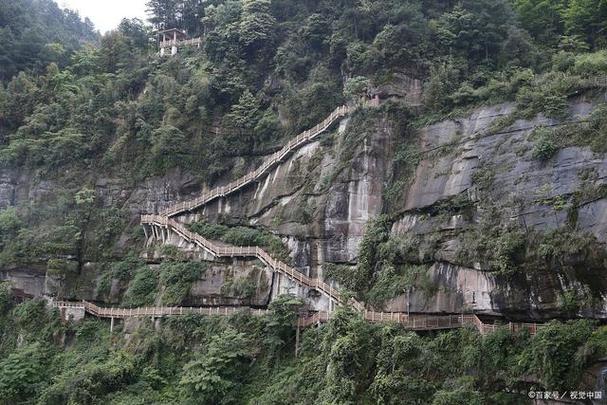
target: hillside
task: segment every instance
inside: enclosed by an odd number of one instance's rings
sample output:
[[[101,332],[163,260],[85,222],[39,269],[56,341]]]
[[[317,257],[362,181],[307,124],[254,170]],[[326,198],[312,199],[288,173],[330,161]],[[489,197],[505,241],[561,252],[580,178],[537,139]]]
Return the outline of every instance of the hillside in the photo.
[[[47,1],[22,0],[0,6],[0,30],[15,43],[13,52],[0,47],[0,151],[0,403],[420,403],[445,404],[524,403],[528,391],[600,390],[607,345],[603,323],[607,318],[607,216],[607,106],[607,5],[600,0],[356,1],[231,0],[206,2],[150,0],[153,25],[176,27],[202,39],[202,47],[181,47],[175,56],[160,57],[150,27],[137,20],[124,20],[117,29],[98,39],[89,23]],[[97,320],[89,309],[85,319],[66,320],[66,307],[84,300],[102,307],[156,308],[167,317],[120,316]],[[171,315],[186,307],[236,311],[234,316]],[[437,320],[460,319],[455,327],[415,328],[410,319]],[[494,333],[464,327],[464,314],[484,322]],[[324,317],[328,324],[297,331],[293,324]],[[398,319],[400,324],[368,323],[370,315]],[[61,312],[50,308],[45,301],[64,301]]]
[[[66,9],[62,11],[53,0],[21,0],[14,2],[4,1],[0,8],[0,34],[3,40],[0,44],[0,80],[8,81],[19,72],[24,71],[42,72],[49,63],[53,62],[64,66],[68,64],[72,53],[86,43],[97,43],[98,35],[94,30],[93,24],[86,18],[83,22],[76,12]]]

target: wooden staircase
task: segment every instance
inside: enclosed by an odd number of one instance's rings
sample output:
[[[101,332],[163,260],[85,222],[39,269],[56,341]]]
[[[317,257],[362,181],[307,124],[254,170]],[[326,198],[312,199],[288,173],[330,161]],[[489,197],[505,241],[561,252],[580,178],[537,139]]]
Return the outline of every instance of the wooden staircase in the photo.
[[[175,204],[165,210],[160,214],[169,217],[173,217],[197,209],[218,198],[225,197],[241,189],[246,186],[259,180],[269,172],[273,167],[282,162],[294,151],[313,140],[330,128],[336,121],[352,112],[354,108],[347,106],[341,106],[336,109],[322,122],[311,129],[305,131],[290,141],[282,148],[269,157],[265,161],[259,168],[240,178],[224,186],[218,187],[211,190],[190,201],[183,202]]]
[[[211,190],[190,201],[174,204],[157,215],[142,215],[141,220],[142,225],[155,226],[169,230],[177,234],[185,240],[200,247],[215,257],[254,257],[260,260],[274,271],[284,275],[299,284],[319,291],[329,298],[332,302],[341,303],[340,293],[334,288],[321,280],[308,277],[281,261],[274,259],[265,251],[258,247],[239,247],[222,244],[208,240],[190,231],[182,224],[172,218],[195,210],[216,199],[225,197],[259,180],[268,174],[270,170],[283,161],[296,150],[315,139],[330,128],[337,121],[353,111],[355,107],[343,106],[337,108],[324,120],[311,129],[305,131],[290,141],[282,148],[266,159],[260,167],[246,175],[226,185]],[[355,308],[360,311],[364,311],[364,306],[352,298],[349,302]],[[368,102],[369,105],[376,106],[378,100]]]
[[[196,245],[205,250],[215,257],[219,258],[226,257],[255,257],[274,271],[284,275],[288,278],[303,286],[317,290],[324,294],[337,303],[341,302],[341,298],[339,292],[334,288],[328,284],[317,278],[309,278],[292,267],[281,261],[275,259],[264,250],[258,247],[239,247],[216,243],[188,230],[184,225],[166,216],[156,215],[145,215],[140,219],[143,224],[156,226],[171,230],[187,241]],[[358,310],[363,310],[364,306],[355,300],[349,302]]]

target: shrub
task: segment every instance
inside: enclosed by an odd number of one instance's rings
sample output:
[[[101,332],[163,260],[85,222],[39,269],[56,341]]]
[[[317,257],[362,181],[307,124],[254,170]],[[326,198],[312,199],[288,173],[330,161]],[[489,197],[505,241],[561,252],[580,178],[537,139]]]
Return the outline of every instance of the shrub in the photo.
[[[548,136],[543,136],[538,139],[535,143],[532,153],[533,158],[543,161],[547,161],[555,155],[558,149],[552,139]]]
[[[132,307],[139,307],[153,304],[157,292],[158,276],[157,272],[147,266],[138,269],[124,296],[123,303],[125,306]]]
[[[366,300],[375,308],[382,309],[385,303],[389,300],[405,294],[406,290],[414,285],[423,285],[421,278],[426,275],[427,266],[401,265],[385,264],[376,277],[372,286],[366,295]]]
[[[219,240],[237,246],[258,246],[264,248],[275,258],[286,262],[290,261],[289,252],[282,242],[280,238],[266,231],[241,226],[235,227],[231,227],[215,224],[209,224],[205,222],[198,222],[189,226],[191,230],[210,240]]]
[[[351,100],[357,101],[361,97],[365,96],[367,92],[370,85],[369,80],[365,77],[361,76],[357,76],[348,80],[344,87],[344,96]]]
[[[247,335],[230,328],[224,330],[219,334],[211,337],[204,353],[198,356],[183,367],[183,372],[179,384],[183,398],[198,403],[231,403],[236,399],[249,360],[252,356],[252,347]]]
[[[28,345],[25,345],[19,348],[0,361],[0,397],[4,403],[21,403],[35,397],[42,386],[43,382],[50,377],[47,371],[48,354],[41,344],[36,343]]]
[[[582,79],[579,77],[560,72],[549,72],[538,77],[527,85],[522,87],[518,93],[516,98],[519,112],[526,118],[531,118],[540,113],[544,113],[546,116],[554,118],[566,118],[568,111],[567,97],[575,91],[583,87]]]
[[[203,274],[206,268],[202,263],[196,262],[164,262],[160,265],[159,272],[159,280],[164,289],[161,298],[162,305],[176,306],[181,305],[189,293],[192,283],[200,278]]]
[[[607,50],[601,50],[593,53],[587,53],[576,56],[574,64],[571,69],[573,73],[585,76],[590,76],[603,74],[607,74]]]
[[[569,386],[575,386],[583,369],[584,365],[575,361],[577,349],[588,340],[592,333],[592,322],[585,320],[563,323],[551,322],[539,330],[521,355],[520,364],[532,375],[536,375],[547,389]]]

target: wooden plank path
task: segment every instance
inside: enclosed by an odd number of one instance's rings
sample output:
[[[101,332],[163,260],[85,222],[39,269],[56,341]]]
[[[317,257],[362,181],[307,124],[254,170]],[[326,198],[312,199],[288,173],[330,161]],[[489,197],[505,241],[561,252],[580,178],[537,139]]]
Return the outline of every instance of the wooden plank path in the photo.
[[[224,186],[218,187],[192,200],[174,204],[158,215],[142,215],[141,223],[145,225],[158,226],[172,231],[191,243],[199,246],[216,257],[255,257],[275,271],[304,286],[318,290],[335,302],[342,302],[339,292],[333,287],[319,279],[311,279],[285,263],[272,257],[265,251],[258,247],[237,247],[211,241],[190,231],[182,224],[171,218],[194,210],[218,198],[226,196],[248,185],[260,180],[263,176],[267,175],[272,168],[283,161],[294,151],[313,140],[326,131],[338,120],[352,112],[355,107],[345,106],[339,106],[327,118],[311,129],[307,130],[288,142],[285,146],[265,160],[261,166],[252,172]],[[349,303],[359,311],[364,311],[364,306],[352,298]],[[363,104],[378,105],[377,100]]]
[[[239,190],[247,185],[257,181],[268,173],[270,169],[281,162],[295,150],[316,138],[327,130],[339,119],[351,113],[355,108],[347,106],[342,106],[337,108],[324,120],[311,129],[305,131],[294,138],[290,141],[282,148],[266,159],[264,163],[257,169],[242,177],[233,181],[226,185],[211,190],[190,201],[177,203],[164,210],[161,214],[169,217],[173,217],[196,209],[218,198],[227,196],[232,193]]]
[[[361,314],[366,321],[374,323],[392,323],[402,325],[405,329],[415,331],[423,331],[446,330],[467,327],[474,327],[483,335],[505,328],[513,332],[527,329],[533,336],[542,325],[533,323],[510,323],[502,325],[494,324],[485,324],[475,314],[445,315],[409,315],[405,313],[396,313],[365,311]],[[270,314],[271,310],[246,307],[155,307],[123,308],[101,307],[89,302],[52,301],[52,306],[59,309],[68,308],[80,309],[91,315],[99,318],[118,319],[149,317],[157,318],[161,317],[191,315],[195,314],[209,316],[232,316],[236,314],[248,314],[254,316],[264,316]],[[328,322],[332,317],[334,313],[321,311],[310,315],[303,315],[299,317],[295,326],[299,328],[305,328]]]
[[[328,284],[317,278],[310,278],[283,262],[274,258],[260,247],[244,247],[227,245],[223,243],[219,244],[205,238],[200,235],[190,231],[182,224],[166,216],[158,215],[144,215],[140,220],[144,224],[157,226],[169,229],[176,233],[189,242],[197,245],[210,253],[216,257],[254,257],[258,259],[273,270],[286,276],[290,279],[304,286],[318,290],[336,302],[341,302],[340,294],[338,290]],[[356,309],[360,311],[364,310],[364,306],[355,300],[349,301]]]
[[[61,301],[53,301],[52,306],[60,309],[65,308],[71,308],[82,309],[87,313],[99,318],[116,318],[121,319],[143,317],[154,317],[177,316],[195,314],[211,316],[213,315],[222,316],[230,316],[239,313],[247,313],[256,316],[262,316],[267,314],[270,310],[262,309],[254,309],[247,307],[150,307],[128,308],[101,307],[86,301],[79,302]]]

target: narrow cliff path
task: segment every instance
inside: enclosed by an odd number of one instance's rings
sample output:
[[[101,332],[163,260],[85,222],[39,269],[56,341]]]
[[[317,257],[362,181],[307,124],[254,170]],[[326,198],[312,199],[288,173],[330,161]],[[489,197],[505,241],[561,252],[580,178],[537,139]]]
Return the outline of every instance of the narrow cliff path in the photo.
[[[501,328],[505,328],[513,332],[525,330],[534,335],[543,324],[529,323],[485,324],[477,315],[424,315],[365,311],[361,314],[366,321],[374,323],[391,323],[398,324],[406,329],[416,331],[423,331],[444,330],[471,327],[475,328],[483,335],[496,331]],[[154,318],[189,315],[226,316],[231,316],[236,314],[247,313],[253,316],[264,316],[270,314],[271,310],[246,307],[151,307],[129,308],[111,308],[101,307],[85,301],[80,302],[54,301],[52,306],[62,311],[63,318],[67,320],[66,309],[79,310],[99,318],[114,319],[124,319],[150,317]],[[308,315],[300,315],[295,326],[303,328],[328,322],[332,317],[332,312],[323,311]]]
[[[315,139],[329,129],[335,122],[353,112],[355,108],[348,106],[339,106],[327,118],[311,129],[305,131],[290,141],[282,148],[268,158],[260,167],[244,176],[224,186],[218,187],[207,192],[192,200],[175,204],[157,215],[143,215],[140,222],[145,226],[155,227],[175,233],[188,242],[198,246],[215,257],[255,257],[273,270],[303,286],[317,290],[329,298],[330,304],[342,303],[342,298],[337,290],[318,278],[313,279],[306,276],[284,262],[275,259],[262,249],[258,247],[244,247],[227,245],[223,243],[209,240],[188,230],[184,225],[176,221],[173,217],[195,210],[218,198],[226,197],[248,185],[258,181],[269,173],[271,169],[282,162],[296,150]],[[347,302],[359,311],[364,311],[364,306],[353,298]],[[378,106],[378,100],[366,103],[371,106]]]

